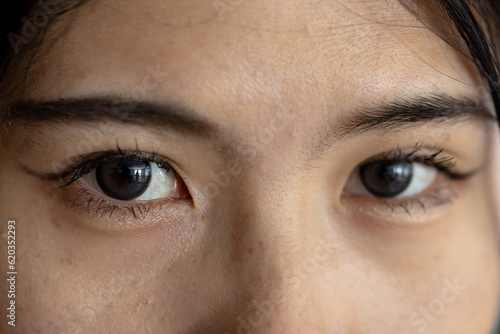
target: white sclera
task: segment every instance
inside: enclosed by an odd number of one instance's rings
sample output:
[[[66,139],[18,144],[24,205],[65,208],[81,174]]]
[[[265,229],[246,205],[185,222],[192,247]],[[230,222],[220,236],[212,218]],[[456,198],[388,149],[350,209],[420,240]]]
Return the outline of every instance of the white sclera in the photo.
[[[413,169],[413,175],[410,183],[406,189],[400,194],[395,198],[400,198],[411,197],[417,195],[421,193],[431,186],[435,180],[438,174],[438,170],[436,168],[432,167],[419,163],[412,163]]]

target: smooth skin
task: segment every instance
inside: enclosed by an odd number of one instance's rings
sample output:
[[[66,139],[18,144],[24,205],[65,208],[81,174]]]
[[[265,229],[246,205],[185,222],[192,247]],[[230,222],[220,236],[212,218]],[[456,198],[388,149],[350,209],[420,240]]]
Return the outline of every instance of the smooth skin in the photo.
[[[89,2],[55,21],[45,42],[51,47],[36,59],[22,93],[23,99],[52,100],[63,98],[114,97],[183,105],[214,126],[214,131],[196,135],[105,120],[98,123],[69,122],[29,124],[10,128],[1,138],[0,171],[1,254],[6,254],[7,219],[16,219],[17,247],[17,323],[13,329],[2,316],[0,331],[7,333],[404,333],[488,333],[496,317],[500,283],[495,192],[492,185],[493,136],[497,131],[493,124],[471,118],[459,121],[424,123],[391,131],[370,131],[356,135],[335,136],[344,119],[357,110],[397,99],[438,94],[474,99],[492,110],[492,103],[474,67],[395,1],[281,1],[275,0],[227,1],[223,10],[211,1],[194,0],[174,1],[99,0]],[[135,218],[121,206],[111,215],[99,215],[97,205],[75,201],[76,184],[61,189],[61,182],[40,177],[75,162],[77,155],[116,149],[117,142],[122,150],[152,152],[169,160],[179,174],[191,196],[183,200],[154,200],[146,217]],[[440,148],[456,159],[455,168],[462,172],[480,170],[466,181],[447,180],[442,174],[438,179],[454,198],[423,209],[413,202],[389,207],[381,199],[345,193],[354,169],[368,159],[394,149],[410,149],[418,143],[429,149]],[[9,302],[2,291],[0,300],[3,308]],[[9,290],[4,279],[0,291]]]

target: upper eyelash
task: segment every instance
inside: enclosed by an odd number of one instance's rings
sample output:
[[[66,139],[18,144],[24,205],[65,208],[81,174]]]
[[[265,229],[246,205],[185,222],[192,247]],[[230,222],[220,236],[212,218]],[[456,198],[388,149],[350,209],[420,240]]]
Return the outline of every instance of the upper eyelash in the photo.
[[[456,160],[453,156],[444,155],[443,149],[434,148],[435,153],[427,154],[417,154],[424,149],[423,144],[417,143],[412,149],[412,151],[405,153],[399,146],[397,149],[383,152],[381,155],[375,156],[364,163],[380,161],[382,160],[389,161],[396,161],[417,162],[435,168],[450,178],[458,180],[467,178],[474,174],[476,171],[465,173],[459,173],[453,170],[456,164]]]
[[[123,159],[134,159],[144,161],[152,162],[157,164],[159,168],[161,168],[168,172],[172,169],[171,165],[167,163],[165,159],[158,156],[154,153],[145,153],[137,151],[129,152],[119,149],[116,151],[109,151],[91,154],[98,157],[93,158],[87,157],[82,163],[81,161],[61,172],[50,176],[49,179],[66,180],[69,176],[69,180],[60,187],[66,187],[72,184],[91,172],[103,163]]]
[[[115,161],[121,159],[136,159],[155,163],[161,168],[169,172],[172,168],[165,160],[154,153],[144,153],[137,150],[132,152],[123,151],[118,146],[116,151],[112,151],[100,152],[96,158],[88,158],[84,161],[76,164],[59,173],[50,176],[50,179],[54,179],[65,180],[69,175],[70,179],[60,187],[65,187],[70,185],[91,172],[100,165],[109,161]],[[465,179],[474,172],[464,174],[456,173],[453,169],[456,163],[455,158],[450,156],[440,157],[443,151],[442,148],[431,154],[417,155],[423,148],[422,144],[417,143],[409,153],[404,153],[402,149],[398,147],[397,149],[383,152],[378,158],[374,157],[367,162],[379,161],[380,160],[397,161],[418,162],[437,169],[452,179]],[[93,156],[97,155],[94,152]]]

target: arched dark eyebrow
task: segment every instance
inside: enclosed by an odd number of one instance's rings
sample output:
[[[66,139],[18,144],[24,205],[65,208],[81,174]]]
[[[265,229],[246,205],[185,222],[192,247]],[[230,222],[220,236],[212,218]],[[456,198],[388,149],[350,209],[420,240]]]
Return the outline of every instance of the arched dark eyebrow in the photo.
[[[216,135],[218,126],[198,112],[182,106],[134,101],[126,101],[110,98],[91,98],[89,99],[71,99],[42,102],[30,101],[23,101],[10,104],[3,113],[5,121],[12,125],[26,123],[43,123],[60,122],[65,123],[110,121],[136,125],[148,128],[159,128],[176,132],[189,137],[207,138]],[[492,120],[496,120],[494,113],[482,105],[470,99],[464,98],[454,98],[447,95],[430,95],[432,96],[399,99],[371,106],[351,112],[339,121],[333,122],[330,129],[329,142],[360,135],[367,132],[381,131],[386,132],[437,121],[461,121],[468,117]]]
[[[55,123],[100,122],[109,121],[141,126],[142,127],[163,129],[175,131],[184,135],[205,138],[213,135],[217,126],[200,115],[185,107],[172,104],[163,104],[147,102],[109,98],[91,98],[87,99],[64,99],[53,101],[40,102],[32,101],[20,101],[10,104],[3,113],[8,124],[15,125],[30,123]]]
[[[380,131],[385,132],[399,130],[429,122],[459,121],[470,118],[481,119],[495,121],[497,120],[495,113],[484,105],[472,99],[466,98],[457,98],[444,94],[433,94],[428,96],[419,96],[411,98],[401,98],[393,101],[385,102],[356,110],[345,117],[335,124],[333,126],[337,139],[342,138],[356,136],[366,132]]]

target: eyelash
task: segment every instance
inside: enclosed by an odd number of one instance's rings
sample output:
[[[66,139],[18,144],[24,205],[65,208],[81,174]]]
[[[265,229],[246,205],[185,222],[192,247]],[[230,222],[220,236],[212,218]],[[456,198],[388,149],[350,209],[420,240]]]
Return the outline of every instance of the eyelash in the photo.
[[[411,217],[412,216],[412,212],[411,208],[416,207],[420,208],[426,213],[429,208],[434,207],[438,207],[443,205],[448,204],[459,196],[453,190],[450,185],[445,185],[436,189],[432,192],[428,194],[422,196],[418,198],[410,198],[400,199],[396,201],[392,200],[384,200],[383,204],[391,210],[392,214],[394,214],[398,208],[402,209],[405,214]]]
[[[386,151],[381,154],[369,159],[360,165],[371,162],[383,160],[392,161],[404,161],[410,163],[420,163],[427,166],[435,168],[440,172],[444,174],[451,179],[458,180],[465,179],[471,176],[475,172],[465,173],[456,173],[453,169],[456,164],[456,159],[443,153],[444,149],[439,149],[435,147],[429,150],[435,153],[421,154],[417,154],[424,149],[424,144],[417,143],[409,153],[404,153],[402,149],[398,147],[398,148],[394,150]]]
[[[84,157],[84,161],[79,163],[75,166],[72,166],[62,172],[53,175],[49,178],[62,180],[69,177],[70,179],[61,187],[65,187],[70,185],[89,173],[103,163],[123,159],[135,159],[155,163],[167,172],[171,172],[173,170],[170,164],[167,163],[166,160],[158,156],[154,153],[146,153],[138,151],[130,152],[125,152],[118,148],[117,151],[111,151],[91,154],[98,157],[92,158],[88,156]]]
[[[443,149],[439,149],[435,147],[429,150],[435,153],[420,153],[424,148],[424,144],[416,143],[409,153],[404,153],[402,149],[398,147],[397,149],[383,152],[382,154],[375,156],[364,162],[360,166],[367,163],[381,160],[394,161],[404,161],[410,163],[417,162],[427,166],[436,168],[440,172],[450,179],[455,180],[463,180],[473,175],[476,171],[465,173],[459,173],[453,170],[456,164],[456,160],[454,157],[445,154]]]
[[[147,153],[141,152],[138,148],[132,152],[126,152],[117,147],[117,151],[111,151],[94,153],[89,156],[83,157],[84,161],[76,164],[59,173],[49,176],[50,180],[66,181],[60,188],[66,188],[75,183],[81,188],[73,194],[74,198],[71,207],[78,205],[86,204],[85,212],[90,213],[92,205],[95,206],[95,210],[94,215],[103,218],[109,212],[109,218],[111,218],[116,209],[123,209],[127,211],[136,219],[140,218],[144,219],[151,209],[152,205],[146,202],[139,202],[127,204],[116,204],[110,203],[102,197],[97,196],[83,186],[79,179],[90,173],[103,163],[123,159],[132,159],[141,160],[157,164],[158,167],[169,173],[175,172],[171,165],[164,159],[153,153]]]
[[[103,197],[98,197],[90,192],[89,190],[83,187],[79,181],[75,181],[81,188],[75,193],[76,197],[73,201],[72,206],[73,207],[87,202],[86,212],[90,213],[90,209],[93,202],[97,206],[93,215],[97,216],[101,212],[100,216],[98,217],[103,218],[108,211],[109,213],[109,218],[111,218],[116,209],[124,209],[128,211],[133,217],[135,219],[141,218],[144,219],[151,209],[151,205],[144,203],[134,203],[127,205],[122,205],[112,204],[108,202]],[[79,199],[87,195],[89,198],[81,203],[77,203]]]

